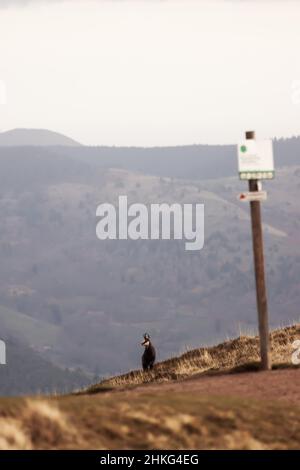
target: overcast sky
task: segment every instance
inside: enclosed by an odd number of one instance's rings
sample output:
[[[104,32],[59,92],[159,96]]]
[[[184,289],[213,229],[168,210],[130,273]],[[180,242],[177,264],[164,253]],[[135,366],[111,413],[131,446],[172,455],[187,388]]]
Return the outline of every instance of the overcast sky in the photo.
[[[85,144],[116,145],[169,145],[203,143],[234,143],[242,137],[244,130],[255,128],[260,137],[300,135],[300,4],[296,1],[221,1],[213,0],[183,1],[70,0],[44,1],[0,0],[0,93],[2,97],[0,108],[0,130],[18,127],[46,128],[67,134]],[[5,87],[7,98],[5,105],[2,100]]]

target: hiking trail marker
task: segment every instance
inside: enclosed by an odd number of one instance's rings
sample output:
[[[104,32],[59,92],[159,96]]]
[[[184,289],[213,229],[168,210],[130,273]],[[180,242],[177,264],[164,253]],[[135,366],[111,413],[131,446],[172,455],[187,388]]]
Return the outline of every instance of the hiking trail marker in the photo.
[[[274,179],[274,162],[272,144],[272,140],[267,140],[257,141],[253,139],[247,139],[239,143],[238,148],[238,166],[240,179],[245,180],[251,180],[256,179],[260,180],[265,179]]]
[[[271,364],[269,332],[267,296],[266,289],[264,259],[263,239],[260,202],[266,200],[267,195],[265,191],[262,191],[260,179],[274,179],[274,168],[272,140],[255,141],[255,131],[249,131],[245,133],[245,140],[238,144],[238,167],[239,175],[241,180],[248,180],[249,192],[244,192],[239,195],[240,201],[250,201],[253,252],[255,273],[256,289],[256,297],[257,305],[260,342],[261,368],[264,370],[271,370]]]
[[[238,199],[241,201],[247,202],[256,201],[266,201],[267,197],[267,192],[265,191],[257,191],[255,192],[243,192],[238,195]]]

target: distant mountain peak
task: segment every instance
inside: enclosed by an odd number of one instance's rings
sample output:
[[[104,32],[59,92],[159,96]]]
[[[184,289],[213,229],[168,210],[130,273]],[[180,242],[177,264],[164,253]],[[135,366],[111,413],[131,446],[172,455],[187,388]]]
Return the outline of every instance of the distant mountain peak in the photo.
[[[34,129],[19,128],[11,130],[0,133],[0,146],[66,146],[71,147],[69,146],[77,147],[82,145],[74,140],[62,134],[52,131],[45,129]]]

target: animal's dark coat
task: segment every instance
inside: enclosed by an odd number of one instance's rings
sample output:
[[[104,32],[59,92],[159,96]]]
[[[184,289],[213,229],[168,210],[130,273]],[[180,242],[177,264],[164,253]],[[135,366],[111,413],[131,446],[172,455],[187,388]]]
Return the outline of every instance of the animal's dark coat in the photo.
[[[145,370],[152,369],[155,361],[156,355],[155,349],[151,342],[150,342],[149,346],[145,348],[145,350],[142,357],[142,364],[143,370]]]

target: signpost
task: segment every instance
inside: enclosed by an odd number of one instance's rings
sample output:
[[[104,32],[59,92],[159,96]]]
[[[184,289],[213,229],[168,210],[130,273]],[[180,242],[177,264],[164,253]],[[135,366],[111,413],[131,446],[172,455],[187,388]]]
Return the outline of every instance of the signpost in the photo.
[[[257,191],[255,192],[244,192],[239,195],[238,198],[241,201],[249,202],[254,201],[266,201],[267,197],[267,192],[265,191]]]
[[[269,336],[268,313],[267,298],[265,278],[263,242],[260,201],[266,200],[266,193],[261,190],[259,179],[270,179],[274,178],[274,168],[272,146],[272,141],[256,141],[254,131],[248,131],[245,136],[246,140],[238,144],[238,162],[240,179],[244,180],[248,180],[249,192],[243,193],[238,197],[242,200],[246,200],[250,201],[251,222],[256,288],[256,294],[260,342],[261,366],[262,370],[271,370],[271,363]]]
[[[272,145],[272,140],[267,140],[257,141],[253,139],[247,139],[239,143],[238,148],[238,163],[240,179],[247,180],[251,180],[255,179],[259,180],[266,179],[274,179],[274,165]]]

